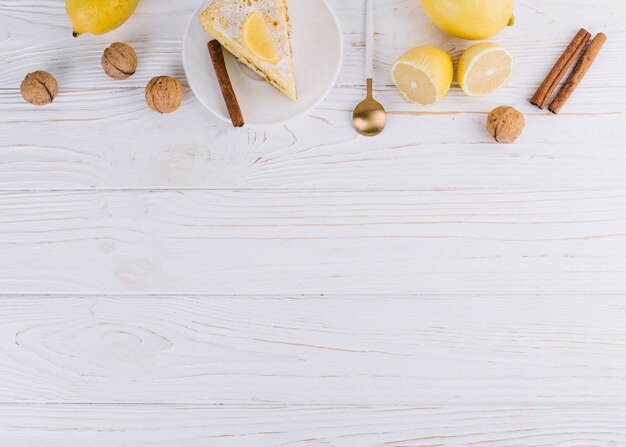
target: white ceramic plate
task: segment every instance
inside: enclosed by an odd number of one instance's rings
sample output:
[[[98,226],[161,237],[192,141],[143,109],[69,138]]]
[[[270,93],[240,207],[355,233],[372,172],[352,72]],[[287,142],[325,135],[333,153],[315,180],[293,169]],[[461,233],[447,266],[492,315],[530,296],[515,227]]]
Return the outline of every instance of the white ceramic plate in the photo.
[[[339,25],[335,16],[325,0],[288,0],[289,17],[292,24],[291,37],[298,101],[294,102],[264,81],[260,79],[244,66],[239,64],[231,54],[225,51],[226,65],[244,117],[246,127],[262,127],[283,123],[291,119],[305,114],[320,103],[335,85],[342,64],[343,44]],[[183,65],[188,82],[195,95],[204,106],[225,121],[230,121],[206,45],[212,39],[205,31],[198,17],[201,12],[210,4],[212,0],[203,0],[190,20],[183,42]]]

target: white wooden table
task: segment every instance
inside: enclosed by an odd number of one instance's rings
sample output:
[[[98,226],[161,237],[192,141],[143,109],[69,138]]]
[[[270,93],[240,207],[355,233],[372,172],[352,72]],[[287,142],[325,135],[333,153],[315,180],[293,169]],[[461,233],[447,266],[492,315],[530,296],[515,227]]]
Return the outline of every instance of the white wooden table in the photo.
[[[350,110],[363,94],[362,0],[331,0],[345,33],[345,62],[338,84],[324,103],[309,116],[282,127],[264,130],[231,129],[205,111],[188,90],[178,113],[163,117],[146,108],[142,90],[150,77],[167,73],[184,81],[180,52],[182,34],[197,0],[144,0],[132,20],[110,35],[72,39],[62,0],[0,0],[0,446],[207,446],[230,447],[293,446],[626,446],[626,3],[621,0],[517,0],[517,25],[495,38],[515,54],[518,68],[508,87],[485,99],[468,99],[456,85],[443,103],[427,110],[406,103],[392,85],[389,72],[396,55],[418,44],[438,45],[458,57],[467,44],[443,34],[427,21],[417,0],[377,0],[376,96],[390,112],[388,129],[378,139],[359,138],[349,125]],[[526,101],[579,27],[608,33],[609,43],[562,115],[555,117],[531,107]],[[483,129],[487,111],[500,104],[514,105],[527,115],[527,130],[516,146],[495,145]],[[126,41],[136,48],[141,62],[137,74],[127,81],[112,82],[98,64],[102,50],[113,41]],[[61,91],[54,104],[38,109],[22,102],[18,89],[24,74],[41,68],[58,78]]]

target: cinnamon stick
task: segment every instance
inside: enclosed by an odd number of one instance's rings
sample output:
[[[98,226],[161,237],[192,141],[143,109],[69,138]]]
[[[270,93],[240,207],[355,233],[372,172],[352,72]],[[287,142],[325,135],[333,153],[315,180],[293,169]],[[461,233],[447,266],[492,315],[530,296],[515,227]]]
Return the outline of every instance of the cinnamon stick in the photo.
[[[244,119],[229,76],[225,63],[222,47],[220,43],[216,40],[211,40],[208,44],[208,48],[224,100],[231,120],[234,127],[242,127],[244,124]]]
[[[574,92],[593,64],[600,52],[607,39],[606,34],[599,33],[591,42],[567,80],[550,105],[548,110],[557,115]]]
[[[571,67],[580,55],[591,38],[591,34],[586,30],[581,28],[551,70],[530,101],[534,105],[538,106],[542,110],[545,108],[554,92]]]

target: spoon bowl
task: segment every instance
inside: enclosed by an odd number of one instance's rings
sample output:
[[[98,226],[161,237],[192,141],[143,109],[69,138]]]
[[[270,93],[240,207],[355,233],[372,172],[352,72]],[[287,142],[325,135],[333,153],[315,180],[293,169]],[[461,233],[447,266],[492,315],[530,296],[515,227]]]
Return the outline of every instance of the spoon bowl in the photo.
[[[367,84],[367,98],[357,105],[353,114],[353,125],[357,132],[365,136],[375,136],[379,134],[384,130],[386,123],[386,113],[383,106],[373,98],[372,91],[372,79],[368,79]]]

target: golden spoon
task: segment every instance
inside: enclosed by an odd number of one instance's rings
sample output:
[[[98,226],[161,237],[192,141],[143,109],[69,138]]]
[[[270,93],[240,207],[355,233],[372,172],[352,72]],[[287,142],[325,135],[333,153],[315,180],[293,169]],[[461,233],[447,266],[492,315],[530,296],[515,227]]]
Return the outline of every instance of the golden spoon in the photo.
[[[353,126],[359,133],[365,136],[376,136],[382,132],[386,124],[386,113],[384,107],[373,98],[373,55],[374,33],[374,19],[373,0],[366,0],[366,60],[367,82],[367,95],[365,100],[358,104],[353,113]]]

